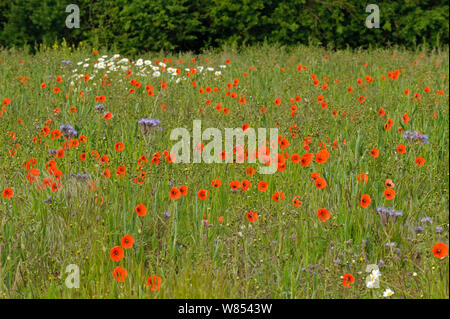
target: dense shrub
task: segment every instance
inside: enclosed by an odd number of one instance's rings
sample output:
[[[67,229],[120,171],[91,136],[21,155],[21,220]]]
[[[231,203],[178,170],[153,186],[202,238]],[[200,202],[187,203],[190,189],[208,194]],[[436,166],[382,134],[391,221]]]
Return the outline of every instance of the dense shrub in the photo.
[[[187,50],[198,51],[202,48],[220,46],[224,44],[252,44],[265,41],[287,45],[302,43],[312,43],[332,46],[337,48],[378,46],[390,43],[410,47],[425,43],[432,46],[448,44],[449,38],[448,9],[448,1],[415,0],[403,1],[377,1],[380,11],[380,28],[367,29],[365,25],[367,3],[357,0],[207,0],[121,0],[109,1],[79,0],[75,2],[80,7],[80,29],[70,29],[65,26],[67,14],[64,8],[74,0],[0,0],[0,45],[6,47],[29,45],[34,46],[41,43],[52,44],[65,38],[68,43],[75,44],[86,41],[97,47],[114,47],[123,53],[134,53],[142,51],[183,51]]]

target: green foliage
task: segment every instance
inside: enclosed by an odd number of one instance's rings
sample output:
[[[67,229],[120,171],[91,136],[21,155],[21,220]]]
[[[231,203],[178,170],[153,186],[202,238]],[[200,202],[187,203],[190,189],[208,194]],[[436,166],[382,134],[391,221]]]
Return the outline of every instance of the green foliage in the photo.
[[[368,29],[365,25],[367,3],[356,0],[334,0],[330,1],[308,0],[211,0],[132,0],[102,1],[82,0],[77,2],[80,9],[80,29],[70,29],[65,26],[65,19],[70,14],[65,12],[65,7],[72,2],[68,0],[0,0],[0,46],[11,47],[47,43],[51,44],[64,38],[71,44],[77,44],[82,40],[96,46],[116,48],[121,52],[131,54],[148,50],[155,51],[198,51],[202,48],[229,45],[254,44],[266,41],[286,45],[293,45],[301,43],[312,43],[332,46],[337,48],[378,46],[389,44],[394,44],[410,47],[426,43],[432,46],[448,44],[449,36],[449,6],[447,1],[426,1],[412,0],[401,2],[377,1],[380,11],[380,28]]]

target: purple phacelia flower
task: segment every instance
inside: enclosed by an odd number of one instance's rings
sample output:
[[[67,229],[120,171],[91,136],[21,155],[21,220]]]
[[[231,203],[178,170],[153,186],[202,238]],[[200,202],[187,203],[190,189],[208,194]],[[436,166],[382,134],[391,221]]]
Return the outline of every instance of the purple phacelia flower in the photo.
[[[403,133],[403,138],[409,140],[407,141],[412,141],[417,140],[424,144],[428,144],[428,135],[424,134],[420,134],[419,132],[415,131],[413,132],[409,131],[405,131],[404,135]]]
[[[421,221],[422,224],[427,224],[432,225],[433,223],[432,219],[429,217],[427,216],[421,219]]]
[[[398,217],[399,217],[403,216],[403,212],[395,210],[396,209],[384,207],[383,206],[379,206],[375,208],[377,212],[381,217],[381,219],[383,226],[384,226],[391,220],[395,223]]]
[[[138,121],[138,123],[140,127],[143,135],[150,133],[152,128],[159,126],[161,123],[162,122],[158,119],[143,118]],[[161,128],[158,129],[161,130]]]
[[[74,129],[72,125],[68,124],[62,124],[61,126],[60,124],[60,129],[63,135],[67,138],[72,137],[76,137],[78,134],[78,132]]]

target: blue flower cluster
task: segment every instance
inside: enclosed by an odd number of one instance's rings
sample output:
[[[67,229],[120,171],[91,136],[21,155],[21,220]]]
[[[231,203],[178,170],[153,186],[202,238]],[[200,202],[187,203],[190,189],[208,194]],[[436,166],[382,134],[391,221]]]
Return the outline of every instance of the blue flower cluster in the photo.
[[[381,206],[377,206],[376,209],[377,213],[380,214],[381,218],[381,221],[384,227],[389,221],[392,221],[394,223],[396,222],[397,218],[403,216],[403,212],[395,210],[395,209]]]
[[[428,135],[422,134],[416,131],[413,132],[409,131],[405,131],[404,135],[403,133],[403,138],[409,140],[407,141],[412,141],[417,140],[424,144],[428,144]]]
[[[71,137],[75,137],[79,134],[78,133],[74,128],[72,125],[68,124],[63,124],[59,126],[62,133],[66,138]]]
[[[143,134],[147,134],[151,132],[151,129],[160,125],[161,123],[159,119],[141,118],[138,122],[139,125]],[[161,129],[162,128],[158,129],[161,130]]]

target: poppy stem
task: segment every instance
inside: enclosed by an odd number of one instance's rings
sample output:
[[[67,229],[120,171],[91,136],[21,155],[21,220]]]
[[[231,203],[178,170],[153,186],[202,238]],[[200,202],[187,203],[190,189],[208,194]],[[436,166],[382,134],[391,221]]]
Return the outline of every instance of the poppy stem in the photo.
[[[176,244],[178,227],[178,215],[177,204],[178,203],[174,202],[175,210],[174,231],[173,249],[173,254],[175,254]]]
[[[197,216],[197,209],[198,203],[198,199],[196,196],[196,200],[194,214],[194,222],[196,234],[198,235],[198,231]],[[196,237],[194,236],[194,238],[198,238]]]

